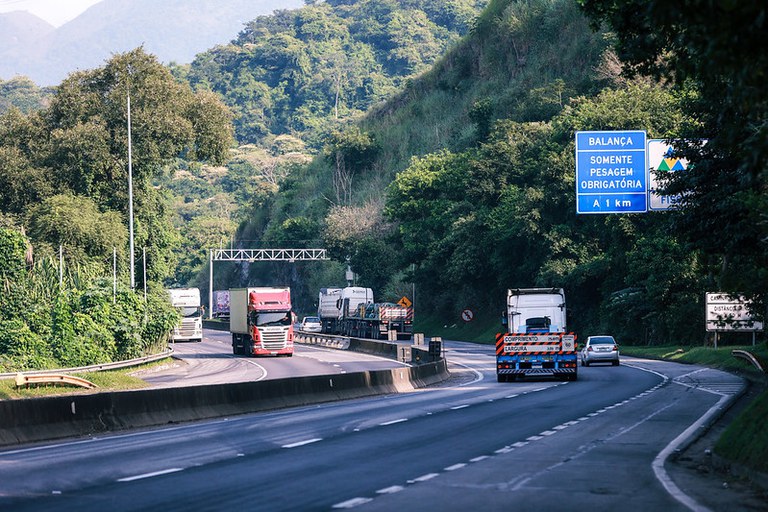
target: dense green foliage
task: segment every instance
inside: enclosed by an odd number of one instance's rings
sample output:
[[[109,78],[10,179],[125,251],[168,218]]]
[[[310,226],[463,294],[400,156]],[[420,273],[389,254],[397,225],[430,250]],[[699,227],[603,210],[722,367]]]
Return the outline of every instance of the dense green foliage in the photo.
[[[714,290],[755,290],[756,285],[740,286],[730,271],[751,257],[750,270],[760,280],[766,269],[759,264],[760,197],[746,195],[752,216],[737,207],[733,216],[712,211],[696,229],[708,228],[712,240],[721,233],[711,227],[721,220],[743,227],[743,233],[718,246],[693,242],[686,216],[671,214],[576,216],[573,135],[576,130],[645,129],[652,138],[707,138],[707,118],[691,106],[701,103],[702,91],[690,81],[676,91],[660,81],[622,75],[622,64],[610,47],[611,35],[593,32],[577,4],[569,0],[491,1],[465,38],[439,60],[429,72],[411,80],[392,99],[371,109],[358,125],[328,137],[323,155],[308,168],[315,194],[309,202],[290,201],[309,192],[302,182],[290,178],[281,186],[280,199],[269,203],[245,228],[274,239],[287,220],[323,216],[323,242],[340,261],[348,256],[360,284],[371,285],[381,297],[416,283],[419,311],[453,320],[467,304],[483,310],[500,311],[506,287],[564,286],[568,295],[572,329],[584,335],[608,330],[627,342],[656,344],[670,342],[701,343],[704,339],[703,292]],[[698,209],[730,208],[707,197]],[[734,247],[740,239],[747,242],[741,250]],[[732,255],[721,258],[723,247]]]
[[[643,39],[661,2],[643,10],[630,1],[508,0],[474,1],[344,1],[308,2],[304,8],[256,18],[232,43],[201,54],[191,66],[165,69],[139,49],[113,59],[104,68],[72,75],[57,89],[48,106],[28,116],[13,108],[0,117],[0,226],[26,226],[37,256],[51,256],[62,244],[65,258],[92,275],[108,273],[112,247],[117,247],[119,275],[126,275],[125,98],[130,84],[134,121],[134,166],[137,246],[147,246],[149,280],[208,287],[207,249],[214,247],[326,247],[336,263],[224,264],[217,268],[215,290],[244,284],[290,284],[300,311],[311,312],[318,287],[342,285],[347,261],[356,273],[356,284],[371,286],[381,300],[395,300],[415,289],[417,311],[452,322],[470,304],[488,319],[501,309],[506,287],[563,286],[568,296],[571,328],[583,335],[603,330],[635,343],[703,342],[704,291],[741,291],[762,299],[767,271],[763,89],[756,86],[765,69],[762,54],[753,59],[750,74],[743,73],[744,62],[727,62],[719,72],[701,64],[702,59],[724,60],[723,39],[702,40],[717,16],[703,7],[694,19],[708,30],[683,26],[676,2],[663,24],[668,30]],[[669,184],[669,192],[686,191],[682,211],[639,215],[577,216],[575,211],[573,134],[575,130],[645,129],[650,137],[710,141],[701,151],[687,153],[697,172],[681,173]],[[234,129],[242,146],[231,152],[228,113],[214,93],[234,111]],[[759,15],[733,7],[736,20],[749,13],[758,21],[745,27],[747,40],[760,33]],[[584,11],[616,28],[616,33],[592,31]]]
[[[478,147],[461,153],[442,152],[417,159],[390,185],[386,213],[398,223],[404,259],[418,264],[415,278],[422,296],[447,317],[457,317],[457,311],[471,303],[501,311],[506,287],[557,286],[566,288],[571,315],[571,328],[581,332],[611,331],[625,341],[696,341],[697,332],[690,329],[691,319],[703,326],[703,281],[696,253],[688,253],[668,231],[669,223],[665,217],[639,215],[578,217],[575,212],[573,132],[580,129],[641,127],[657,137],[670,135],[677,127],[668,120],[682,118],[673,96],[658,87],[632,86],[624,90],[607,90],[592,99],[578,98],[548,123],[521,123],[507,120],[497,122],[489,139]]]
[[[7,225],[26,225],[37,256],[52,256],[62,245],[65,259],[71,263],[100,266],[105,273],[111,270],[113,248],[117,249],[120,272],[125,275],[128,207],[128,162],[127,97],[131,95],[135,244],[148,250],[147,274],[150,281],[162,280],[174,273],[173,248],[178,244],[178,236],[172,225],[164,191],[153,187],[153,181],[163,172],[163,165],[179,157],[220,162],[227,157],[231,138],[231,126],[226,108],[210,92],[193,93],[189,87],[177,83],[168,70],[141,49],[113,57],[103,68],[71,74],[56,90],[48,107],[25,116],[14,108],[0,118],[0,209]]]
[[[7,370],[59,366],[77,366],[133,357],[159,348],[177,317],[157,284],[174,274],[178,234],[174,227],[166,193],[153,185],[167,164],[181,157],[220,163],[228,156],[232,135],[229,113],[222,103],[208,91],[196,93],[174,79],[169,71],[141,49],[115,56],[102,68],[73,74],[57,87],[48,106],[26,115],[14,107],[0,117],[0,263],[3,291],[0,295],[0,365]],[[136,248],[146,247],[147,260],[136,257],[138,284],[151,290],[147,300],[125,288],[128,266],[128,145],[127,98],[131,98],[133,200]],[[112,277],[114,269],[120,284],[113,303]],[[146,262],[146,276],[139,270]]]
[[[26,77],[22,76],[17,76],[5,81],[0,79],[0,115],[8,112],[11,108],[15,108],[26,114],[45,107],[49,101],[51,93],[49,89],[42,89],[36,85],[33,81]]]
[[[75,367],[132,358],[156,351],[164,346],[170,328],[176,323],[178,315],[166,298],[164,290],[151,288],[146,301],[122,284],[114,293],[112,280],[98,278],[98,269],[83,267],[68,268],[59,275],[58,263],[43,258],[27,269],[27,240],[16,231],[0,227],[0,274],[2,278],[2,292],[0,296],[0,372],[48,368]]]
[[[768,67],[768,8],[762,2],[741,2],[613,0],[579,0],[585,10],[596,23],[605,23],[613,30],[619,57],[627,64],[627,74],[645,73],[666,80],[682,91],[693,89],[697,92],[689,97],[686,109],[697,121],[696,129],[678,134],[691,138],[690,143],[678,145],[680,153],[687,156],[692,163],[687,172],[671,173],[668,191],[682,194],[682,206],[675,216],[674,232],[690,246],[701,250],[706,262],[712,267],[716,289],[744,293],[756,299],[757,312],[766,312],[768,283],[768,142],[768,89],[764,86]],[[709,142],[702,148],[696,141],[705,137]]]
[[[423,72],[469,29],[470,23],[484,1],[474,0],[437,1],[433,0],[364,0],[355,2],[331,0],[323,2],[309,2],[303,9],[278,11],[251,21],[231,44],[216,47],[197,56],[185,77],[197,88],[208,88],[221,94],[236,114],[235,127],[240,143],[259,143],[274,135],[292,134],[318,149],[323,134],[340,121],[353,119],[393,94],[407,78]]]

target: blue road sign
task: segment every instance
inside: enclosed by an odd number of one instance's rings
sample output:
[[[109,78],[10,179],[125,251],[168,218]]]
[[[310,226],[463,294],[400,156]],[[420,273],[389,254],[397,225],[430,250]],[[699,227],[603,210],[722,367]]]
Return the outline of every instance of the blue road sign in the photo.
[[[648,211],[647,196],[646,131],[581,131],[576,133],[576,174],[577,214],[644,213]]]

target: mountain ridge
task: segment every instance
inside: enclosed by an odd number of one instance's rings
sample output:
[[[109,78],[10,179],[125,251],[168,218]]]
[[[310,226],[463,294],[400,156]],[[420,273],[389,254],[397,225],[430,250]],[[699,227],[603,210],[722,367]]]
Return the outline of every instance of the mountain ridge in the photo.
[[[199,53],[219,44],[225,44],[235,38],[246,23],[259,16],[281,9],[292,9],[303,5],[302,0],[219,0],[105,0],[92,6],[74,19],[57,28],[29,13],[17,11],[0,14],[0,44],[0,79],[6,80],[19,75],[27,76],[40,86],[58,85],[70,72],[98,67],[113,55],[141,46],[164,62],[188,63]]]

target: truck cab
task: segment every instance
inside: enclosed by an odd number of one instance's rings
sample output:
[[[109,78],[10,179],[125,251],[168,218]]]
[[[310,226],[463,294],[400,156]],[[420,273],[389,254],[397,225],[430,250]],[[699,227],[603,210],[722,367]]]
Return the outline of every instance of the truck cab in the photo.
[[[181,318],[169,335],[170,341],[194,341],[201,342],[203,337],[202,325],[203,313],[201,305],[200,292],[198,288],[178,288],[174,289],[168,289],[169,298],[172,305],[179,313]]]
[[[294,351],[294,314],[291,308],[290,288],[262,287],[230,290],[230,331],[232,335],[233,354],[248,355],[278,355],[292,356]]]

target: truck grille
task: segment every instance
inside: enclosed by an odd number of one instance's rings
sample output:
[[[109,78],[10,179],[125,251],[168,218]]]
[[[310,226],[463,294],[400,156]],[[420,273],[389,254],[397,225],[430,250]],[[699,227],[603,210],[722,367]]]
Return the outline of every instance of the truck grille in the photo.
[[[177,336],[194,336],[196,332],[195,329],[196,323],[194,318],[184,318],[181,320],[181,324],[176,330]]]
[[[269,350],[280,350],[286,347],[287,343],[287,330],[283,331],[264,331],[260,332],[262,344],[263,348]]]

